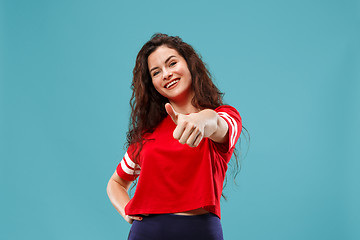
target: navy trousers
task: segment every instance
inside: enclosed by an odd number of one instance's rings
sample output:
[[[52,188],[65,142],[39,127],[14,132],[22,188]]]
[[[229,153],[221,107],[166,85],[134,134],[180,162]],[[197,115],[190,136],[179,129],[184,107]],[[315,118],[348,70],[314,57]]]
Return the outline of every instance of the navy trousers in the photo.
[[[128,240],[200,240],[202,239],[207,240],[223,240],[223,234],[220,219],[215,215],[211,213],[200,215],[193,215],[189,216],[170,214],[155,214],[143,217],[143,221],[133,221],[128,238]]]

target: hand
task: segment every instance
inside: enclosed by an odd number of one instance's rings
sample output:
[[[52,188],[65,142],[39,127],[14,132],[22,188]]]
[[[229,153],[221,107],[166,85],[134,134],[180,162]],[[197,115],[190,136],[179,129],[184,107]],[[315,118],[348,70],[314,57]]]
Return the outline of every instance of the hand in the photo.
[[[178,140],[182,144],[186,144],[192,147],[197,147],[201,141],[204,137],[205,121],[198,113],[194,113],[187,115],[176,112],[173,108],[169,102],[165,106],[167,112],[177,126],[173,133],[173,137]]]
[[[132,224],[134,220],[141,221],[143,220],[143,217],[136,215],[125,215],[124,219],[129,223]],[[144,216],[150,216],[147,214],[141,214]]]

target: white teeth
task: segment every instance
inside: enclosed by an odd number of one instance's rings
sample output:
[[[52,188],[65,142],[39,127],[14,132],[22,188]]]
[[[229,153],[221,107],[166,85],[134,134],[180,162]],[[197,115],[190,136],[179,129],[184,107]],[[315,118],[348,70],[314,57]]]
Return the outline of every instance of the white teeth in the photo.
[[[165,87],[168,88],[170,87],[179,81],[180,80],[177,80],[173,81],[166,85]]]

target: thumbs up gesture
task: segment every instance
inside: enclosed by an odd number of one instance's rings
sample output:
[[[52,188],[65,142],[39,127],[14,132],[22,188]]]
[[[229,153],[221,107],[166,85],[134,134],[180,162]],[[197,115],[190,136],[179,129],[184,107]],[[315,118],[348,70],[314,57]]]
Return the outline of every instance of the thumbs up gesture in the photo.
[[[205,131],[206,119],[203,119],[200,114],[196,113],[192,113],[188,115],[177,113],[173,108],[170,103],[166,103],[165,106],[166,111],[173,121],[177,125],[173,133],[173,137],[178,140],[182,144],[186,144],[192,147],[197,147],[205,135]]]

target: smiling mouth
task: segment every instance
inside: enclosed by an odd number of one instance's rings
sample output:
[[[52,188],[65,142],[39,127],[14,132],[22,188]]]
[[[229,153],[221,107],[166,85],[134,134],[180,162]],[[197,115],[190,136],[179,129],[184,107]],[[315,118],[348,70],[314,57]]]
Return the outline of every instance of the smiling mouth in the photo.
[[[179,82],[179,79],[175,79],[177,80],[172,81],[165,85],[165,89],[166,87],[167,89],[174,85],[175,84]]]

